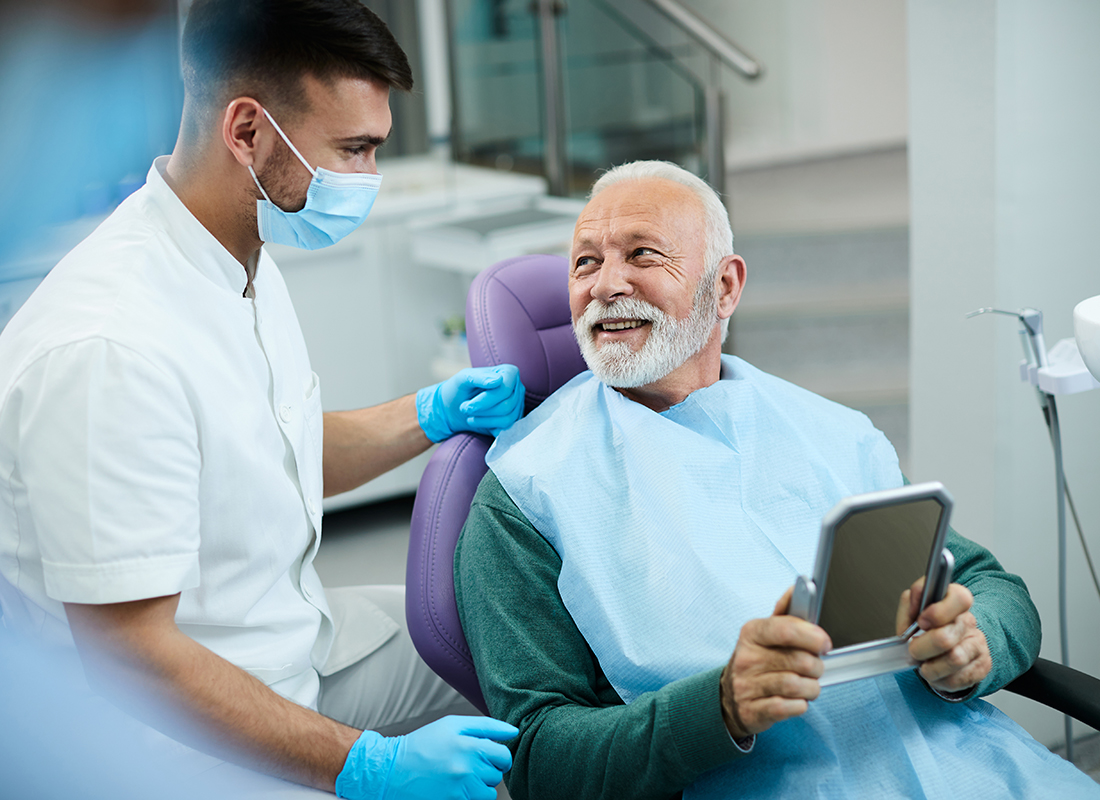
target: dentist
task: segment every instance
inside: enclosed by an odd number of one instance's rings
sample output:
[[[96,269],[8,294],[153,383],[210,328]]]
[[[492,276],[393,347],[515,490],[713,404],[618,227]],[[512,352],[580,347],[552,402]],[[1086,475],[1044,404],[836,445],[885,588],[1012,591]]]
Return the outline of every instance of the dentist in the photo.
[[[55,268],[0,336],[0,604],[5,627],[77,654],[91,689],[151,727],[206,754],[349,798],[490,798],[512,760],[504,744],[517,730],[493,719],[443,715],[469,707],[418,659],[404,628],[403,593],[391,587],[322,588],[312,563],[321,539],[321,497],[348,490],[389,470],[460,430],[497,434],[521,414],[524,390],[514,367],[465,371],[451,380],[377,407],[326,414],[284,281],[261,245],[270,241],[314,250],[338,242],[366,219],[380,187],[374,155],[390,133],[389,91],[413,86],[406,57],[383,23],[357,0],[195,0],[181,41],[186,102],[175,152],[154,162],[146,184]]]

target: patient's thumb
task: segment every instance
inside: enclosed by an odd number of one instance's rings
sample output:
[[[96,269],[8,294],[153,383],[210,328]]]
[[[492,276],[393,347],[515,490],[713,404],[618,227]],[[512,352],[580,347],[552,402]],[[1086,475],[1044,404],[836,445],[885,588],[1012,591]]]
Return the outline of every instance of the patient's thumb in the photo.
[[[793,595],[794,587],[792,586],[787,589],[777,603],[774,610],[773,615],[778,616],[786,615],[789,611],[791,600]]]
[[[896,635],[900,635],[908,628],[912,621],[911,607],[911,590],[905,589],[901,595],[896,614]]]

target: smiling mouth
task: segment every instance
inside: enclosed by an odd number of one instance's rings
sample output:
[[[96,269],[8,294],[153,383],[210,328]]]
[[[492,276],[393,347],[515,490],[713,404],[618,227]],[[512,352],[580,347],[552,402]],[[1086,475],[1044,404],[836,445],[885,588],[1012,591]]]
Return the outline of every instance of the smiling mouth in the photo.
[[[632,319],[627,320],[616,320],[597,323],[594,328],[599,331],[618,331],[632,329],[648,324],[649,320]]]

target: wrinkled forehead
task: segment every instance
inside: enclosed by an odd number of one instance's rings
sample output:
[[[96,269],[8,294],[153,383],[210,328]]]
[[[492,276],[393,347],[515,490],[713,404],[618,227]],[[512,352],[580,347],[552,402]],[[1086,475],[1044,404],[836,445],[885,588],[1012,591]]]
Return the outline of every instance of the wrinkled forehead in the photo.
[[[704,210],[702,202],[688,187],[670,180],[653,178],[626,180],[608,187],[592,198],[579,215],[574,233],[573,250],[587,246],[622,245],[650,237],[681,248],[697,242],[701,245],[704,225]]]

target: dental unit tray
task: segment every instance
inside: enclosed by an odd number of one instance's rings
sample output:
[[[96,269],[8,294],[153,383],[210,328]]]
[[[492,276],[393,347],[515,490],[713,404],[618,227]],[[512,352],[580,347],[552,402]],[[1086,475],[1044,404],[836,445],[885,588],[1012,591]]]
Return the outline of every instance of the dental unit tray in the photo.
[[[1052,395],[1067,395],[1100,388],[1100,383],[1090,372],[1085,364],[1075,339],[1059,340],[1047,355],[1046,365],[1029,364],[1027,360],[1022,360],[1019,364],[1020,379],[1037,387],[1042,391]]]
[[[900,635],[896,635],[896,616],[901,596],[922,575],[928,576],[920,603],[921,610],[944,597],[955,565],[952,554],[944,546],[953,500],[941,483],[931,482],[853,496],[841,501],[824,517],[813,575],[797,578],[789,613],[820,625],[829,635],[835,648],[824,656],[825,671],[819,682],[822,687],[904,670],[918,665],[907,652],[910,639],[919,632],[915,622]]]

